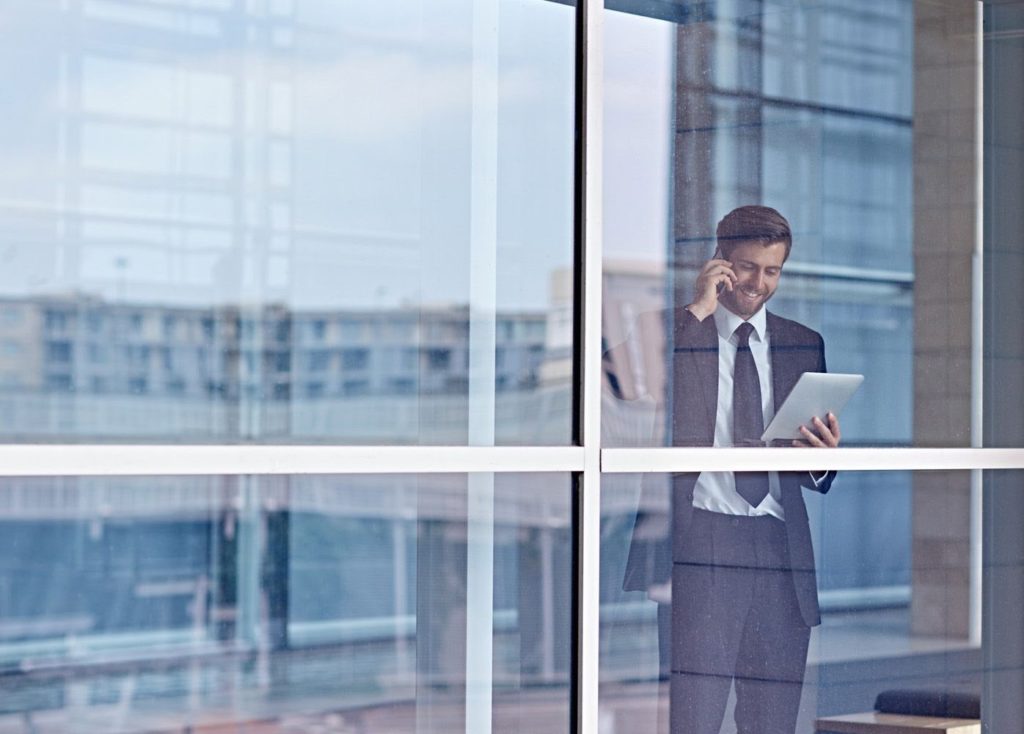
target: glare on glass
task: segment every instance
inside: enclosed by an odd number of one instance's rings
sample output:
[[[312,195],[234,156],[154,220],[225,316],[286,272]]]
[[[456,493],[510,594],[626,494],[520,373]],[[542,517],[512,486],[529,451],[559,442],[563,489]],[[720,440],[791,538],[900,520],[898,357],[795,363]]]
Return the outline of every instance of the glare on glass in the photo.
[[[416,12],[369,3],[103,2],[22,4],[5,12],[12,77],[0,131],[6,163],[0,175],[0,242],[6,257],[0,277],[0,435],[7,441],[231,441],[408,444],[567,444],[570,436],[571,332],[555,326],[571,314],[572,224],[572,7],[540,0],[468,2]]]

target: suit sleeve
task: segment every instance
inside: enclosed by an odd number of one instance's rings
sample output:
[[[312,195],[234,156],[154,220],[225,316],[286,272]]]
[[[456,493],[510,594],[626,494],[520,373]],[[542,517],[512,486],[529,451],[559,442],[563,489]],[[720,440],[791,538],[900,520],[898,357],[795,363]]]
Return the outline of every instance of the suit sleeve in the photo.
[[[666,583],[671,577],[672,559],[672,499],[671,482],[666,475],[642,474],[637,509],[633,521],[623,579],[623,590],[628,591],[648,591],[653,585]],[[662,329],[674,328],[677,339],[701,324],[689,311],[678,309],[671,320],[668,313],[662,312],[654,317]],[[625,380],[620,378],[606,378],[615,398],[624,399],[635,394]],[[627,363],[627,354],[617,354],[618,349],[614,347],[606,352],[606,371]],[[664,425],[665,419],[664,388],[653,396],[656,405],[655,425]]]

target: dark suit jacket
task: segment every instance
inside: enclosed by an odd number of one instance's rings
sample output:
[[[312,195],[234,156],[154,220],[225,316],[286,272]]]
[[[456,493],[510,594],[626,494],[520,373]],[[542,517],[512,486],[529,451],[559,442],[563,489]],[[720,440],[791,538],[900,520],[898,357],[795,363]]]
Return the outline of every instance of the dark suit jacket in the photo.
[[[671,432],[673,446],[713,446],[718,394],[718,336],[713,317],[699,321],[685,309],[677,309],[673,315],[674,347],[670,379],[672,386]],[[686,473],[672,476],[669,523],[637,513],[623,584],[625,590],[647,590],[651,585],[669,581],[673,561],[683,560],[678,556],[693,513],[693,491],[699,473]],[[793,579],[802,615],[808,626],[820,623],[813,549],[802,487],[827,493],[834,478],[831,471],[817,486],[807,472],[780,472],[779,477]],[[772,374],[773,401],[777,411],[803,372],[826,372],[823,340],[818,333],[800,324],[768,312],[767,318]],[[662,537],[652,543],[650,527],[660,527]],[[642,500],[641,507],[650,506]]]

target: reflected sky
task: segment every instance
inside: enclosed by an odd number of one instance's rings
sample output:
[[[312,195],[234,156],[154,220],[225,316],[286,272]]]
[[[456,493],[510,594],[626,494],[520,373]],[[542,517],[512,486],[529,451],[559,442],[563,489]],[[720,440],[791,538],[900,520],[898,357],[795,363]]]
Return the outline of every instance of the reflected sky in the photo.
[[[471,218],[496,205],[497,307],[542,307],[548,305],[551,273],[571,264],[572,122],[572,7],[538,0],[497,2],[497,31],[474,30],[471,2],[414,6],[304,0],[250,4],[250,11],[233,10],[230,3],[165,2],[148,4],[95,0],[72,7],[54,3],[10,4],[0,13],[10,41],[3,54],[19,70],[0,121],[0,141],[6,162],[0,182],[0,294],[33,295],[81,291],[107,298],[180,304],[275,301],[298,307],[388,307],[468,301],[470,254],[488,243],[470,241]],[[496,155],[495,196],[472,190],[471,175]],[[474,144],[474,135],[496,135],[494,145]]]

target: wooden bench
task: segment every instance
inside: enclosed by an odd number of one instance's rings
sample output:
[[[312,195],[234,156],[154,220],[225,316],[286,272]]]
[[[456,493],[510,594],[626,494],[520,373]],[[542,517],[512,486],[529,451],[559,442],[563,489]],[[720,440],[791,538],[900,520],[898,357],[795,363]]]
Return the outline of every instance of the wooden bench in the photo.
[[[981,721],[976,719],[946,718],[872,712],[820,718],[816,720],[815,731],[820,733],[837,734],[981,734]]]

